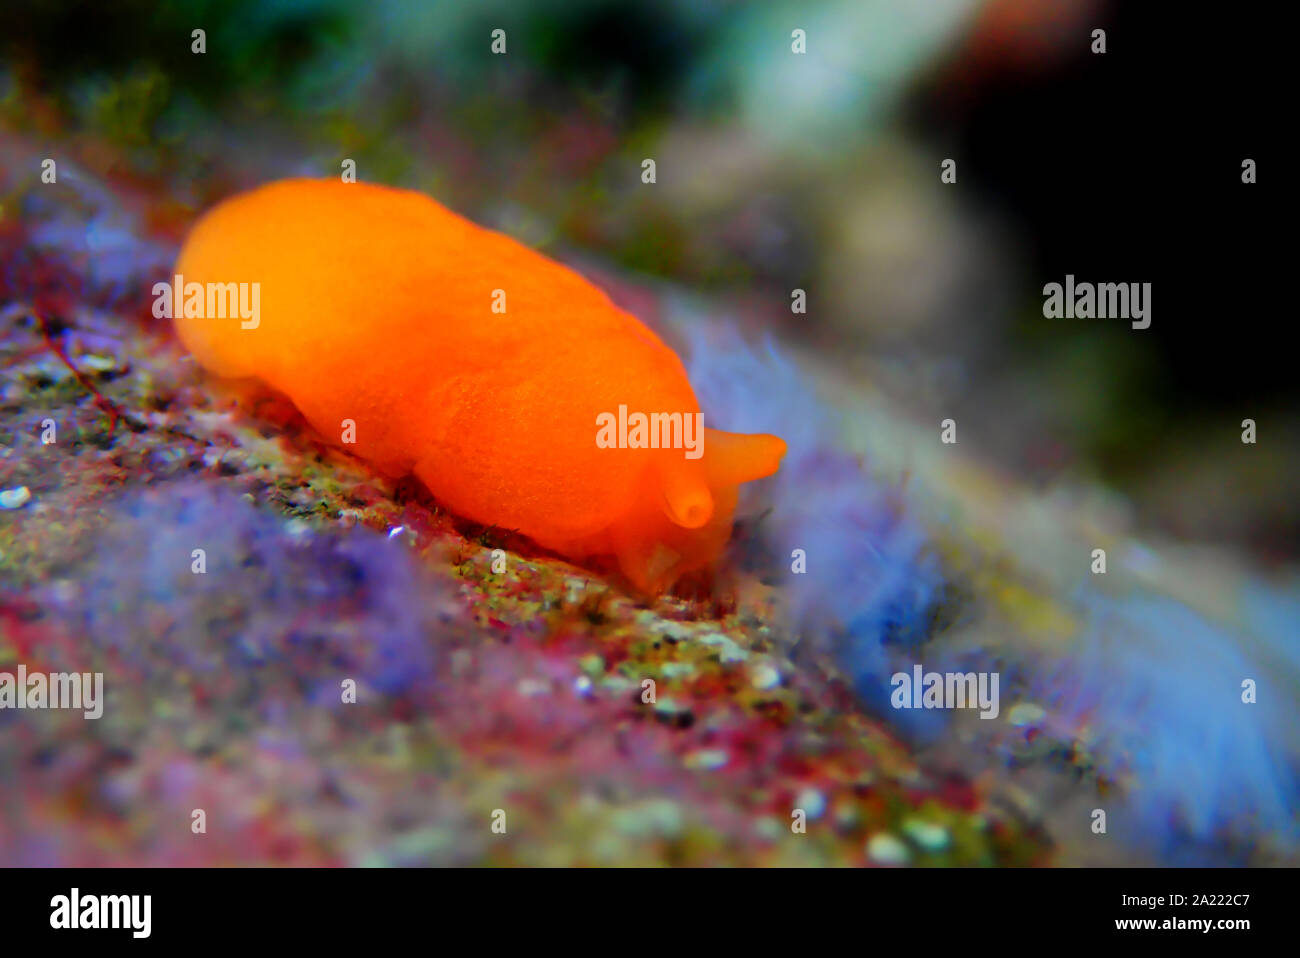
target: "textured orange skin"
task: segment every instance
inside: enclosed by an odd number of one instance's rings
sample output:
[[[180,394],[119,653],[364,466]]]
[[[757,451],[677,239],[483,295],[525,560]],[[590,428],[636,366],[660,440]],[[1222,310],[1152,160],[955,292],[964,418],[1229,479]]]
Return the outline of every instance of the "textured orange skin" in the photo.
[[[694,414],[699,407],[679,359],[654,333],[578,274],[501,234],[479,227],[417,192],[331,180],[285,180],[231,198],[205,214],[191,230],[175,267],[186,283],[260,283],[260,325],[243,330],[240,318],[186,318],[175,304],[177,334],[204,367],[221,376],[254,377],[287,394],[319,433],[393,477],[414,472],[442,504],[463,517],[521,533],[573,559],[612,554],[631,583],[651,593],[716,560],[729,538],[737,484],[776,472],[786,444],[772,435],[741,436],[707,429],[702,459],[688,460],[681,449],[602,449],[596,445],[597,417],[626,405],[630,411]],[[355,444],[342,445],[343,420],[355,421]],[[506,313],[492,312],[494,289],[506,293]]]

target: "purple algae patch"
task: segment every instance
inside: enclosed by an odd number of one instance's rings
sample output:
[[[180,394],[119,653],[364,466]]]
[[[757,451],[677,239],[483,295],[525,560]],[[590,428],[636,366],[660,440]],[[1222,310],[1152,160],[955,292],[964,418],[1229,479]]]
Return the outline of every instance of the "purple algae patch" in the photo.
[[[339,681],[350,677],[385,695],[400,695],[431,683],[435,674],[435,642],[440,627],[455,614],[449,586],[411,557],[402,546],[362,527],[342,533],[296,528],[233,492],[199,483],[166,484],[124,500],[98,545],[97,557],[82,585],[80,616],[90,642],[130,663],[150,662],[203,675],[223,671],[239,676],[274,669],[308,697],[339,702]]]

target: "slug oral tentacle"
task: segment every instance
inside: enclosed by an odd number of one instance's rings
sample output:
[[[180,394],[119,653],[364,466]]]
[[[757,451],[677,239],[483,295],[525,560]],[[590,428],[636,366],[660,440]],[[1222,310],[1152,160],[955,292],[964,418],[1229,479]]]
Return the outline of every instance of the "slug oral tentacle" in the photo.
[[[686,464],[669,464],[665,467],[662,478],[665,514],[677,525],[686,529],[696,529],[707,523],[713,514],[713,498],[702,468],[689,468]]]

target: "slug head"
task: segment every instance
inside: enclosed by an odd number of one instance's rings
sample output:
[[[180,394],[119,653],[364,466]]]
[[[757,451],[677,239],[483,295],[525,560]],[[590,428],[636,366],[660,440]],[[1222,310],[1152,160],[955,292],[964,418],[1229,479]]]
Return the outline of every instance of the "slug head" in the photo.
[[[735,434],[706,428],[702,458],[687,460],[679,450],[665,450],[645,473],[635,507],[610,529],[611,544],[622,573],[640,590],[652,594],[664,591],[684,574],[707,567],[720,557],[730,537],[739,484],[776,473],[787,446],[779,437],[765,434]]]

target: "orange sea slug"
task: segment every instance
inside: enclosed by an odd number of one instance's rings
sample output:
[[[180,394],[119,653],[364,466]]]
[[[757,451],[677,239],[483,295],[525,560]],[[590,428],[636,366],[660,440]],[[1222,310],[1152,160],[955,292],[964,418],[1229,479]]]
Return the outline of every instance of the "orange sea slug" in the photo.
[[[664,446],[689,442],[699,407],[680,360],[653,332],[578,274],[501,234],[479,227],[417,192],[330,180],[286,180],[226,200],[201,218],[187,238],[176,266],[175,324],[180,337],[204,367],[221,376],[257,378],[289,396],[315,429],[392,477],[414,472],[442,504],[467,519],[523,533],[542,545],[575,559],[611,555],[634,586],[655,592],[717,559],[729,537],[738,484],[775,473],[786,446],[779,437],[704,430],[702,451]],[[256,316],[241,319],[230,285],[247,284]],[[636,420],[637,412],[663,426],[655,449]],[[616,434],[624,448],[607,448]]]

